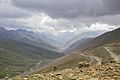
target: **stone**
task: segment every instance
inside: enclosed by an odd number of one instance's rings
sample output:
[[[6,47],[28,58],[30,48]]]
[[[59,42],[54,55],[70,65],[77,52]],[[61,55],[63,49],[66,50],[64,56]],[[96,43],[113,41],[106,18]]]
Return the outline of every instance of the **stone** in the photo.
[[[91,65],[86,61],[82,62],[79,62],[79,66],[77,67],[81,68],[85,67],[89,67]]]

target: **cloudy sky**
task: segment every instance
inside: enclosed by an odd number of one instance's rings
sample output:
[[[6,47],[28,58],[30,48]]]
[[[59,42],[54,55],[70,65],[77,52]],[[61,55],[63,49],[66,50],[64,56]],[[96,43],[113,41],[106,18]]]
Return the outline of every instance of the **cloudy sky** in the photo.
[[[97,31],[99,30],[104,32],[107,31],[115,29],[119,27],[120,27],[120,0],[0,0],[0,26],[3,27],[7,27],[10,29],[16,29],[20,28],[25,29],[36,31],[52,33],[56,35],[57,33],[57,35],[61,33],[68,32],[72,32],[76,34],[77,34],[88,31]]]

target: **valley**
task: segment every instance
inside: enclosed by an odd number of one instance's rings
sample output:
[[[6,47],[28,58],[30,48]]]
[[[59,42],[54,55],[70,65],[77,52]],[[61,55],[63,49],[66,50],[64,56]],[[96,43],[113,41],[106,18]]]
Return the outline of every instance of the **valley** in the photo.
[[[112,31],[99,36],[98,37],[87,42],[82,46],[86,46],[84,50],[81,50],[82,49],[78,47],[76,47],[78,48],[71,51],[64,56],[46,64],[38,69],[37,71],[33,72],[30,73],[32,74],[26,74],[26,76],[18,76],[12,79],[18,80],[33,79],[51,80],[113,80],[119,80],[120,78],[120,69],[119,71],[120,64],[119,60],[120,60],[119,54],[120,56],[120,37],[118,34],[117,37],[116,35],[119,31],[120,33],[120,29],[118,29],[113,31]],[[111,35],[116,37],[114,39],[110,37]],[[104,39],[104,36],[106,36],[110,39]],[[100,40],[97,45],[96,42],[99,40],[97,39],[102,39]],[[82,66],[84,67],[80,67],[80,64],[84,65]],[[89,63],[89,66],[85,67],[85,65],[88,65]],[[57,69],[55,70],[54,71],[54,66]],[[101,43],[100,45],[99,42]],[[87,46],[89,45],[90,47]],[[77,49],[81,49],[79,50]],[[93,43],[90,43],[91,42]]]
[[[30,44],[22,41],[10,39],[10,38],[1,37],[0,40],[0,64],[1,78],[4,78],[5,76],[10,77],[14,77],[9,79],[10,80],[24,80],[28,79],[29,80],[33,80],[35,77],[35,80],[39,80],[40,78],[44,80],[64,80],[64,78],[68,80],[71,80],[74,75],[77,75],[75,79],[75,80],[79,80],[79,78],[82,78],[86,80],[90,80],[94,79],[97,80],[101,79],[102,80],[102,77],[100,76],[104,76],[103,79],[104,80],[104,78],[108,77],[112,79],[114,77],[110,77],[111,74],[106,76],[104,73],[104,71],[105,70],[112,67],[116,69],[115,70],[119,67],[120,59],[120,37],[119,35],[115,36],[120,32],[120,29],[116,29],[116,30],[109,32],[103,34],[97,37],[93,38],[88,38],[76,41],[71,46],[70,44],[68,49],[67,47],[66,50],[62,53],[58,52],[55,50],[49,50],[51,49],[47,47],[43,47],[45,48],[39,46]],[[95,71],[94,77],[93,79],[93,75],[88,74],[88,77],[85,77],[84,76],[86,76],[86,71],[90,72],[88,71],[92,68],[93,71]],[[84,63],[84,65],[89,64],[89,67],[86,67],[80,68],[79,65]],[[70,70],[71,75],[63,75],[65,74],[67,69]],[[83,69],[85,70],[82,72],[77,72],[80,74],[76,74],[76,71]],[[117,79],[119,79],[118,74],[119,76],[119,72],[118,70],[116,77],[117,75]],[[101,68],[105,69],[102,72],[100,71],[100,67]],[[114,39],[110,37],[114,35]],[[117,68],[113,66],[113,64],[117,66]],[[100,74],[95,72],[100,72],[102,73]],[[79,75],[83,76],[84,77],[80,77]],[[15,77],[14,78],[15,75],[19,75]],[[61,79],[57,79],[60,78],[61,76]],[[97,67],[98,69],[98,70],[96,69]],[[72,74],[72,78],[71,76]]]

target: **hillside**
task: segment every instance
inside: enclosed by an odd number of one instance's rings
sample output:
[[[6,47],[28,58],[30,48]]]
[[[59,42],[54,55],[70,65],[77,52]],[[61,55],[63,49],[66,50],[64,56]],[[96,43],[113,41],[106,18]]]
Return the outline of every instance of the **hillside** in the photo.
[[[113,60],[119,63],[120,61],[120,42],[113,42],[115,43],[104,45],[106,46],[102,46],[94,49],[90,51],[88,51],[87,55],[93,55],[98,57],[102,59],[102,62],[110,62],[108,61]]]
[[[120,28],[117,29],[106,33],[105,33],[100,36],[97,37],[91,40],[82,46],[78,46],[77,49],[74,50],[78,50],[83,52],[87,50],[91,50],[97,47],[102,46],[106,44],[109,44],[115,42],[120,39],[120,34],[119,36],[120,32]]]
[[[65,53],[68,53],[72,51],[77,48],[79,47],[77,46],[82,46],[86,44],[88,42],[94,38],[84,38],[75,42],[71,45],[65,50]]]
[[[115,30],[111,32],[106,33],[92,40],[96,40],[100,39],[102,41],[98,41],[98,44],[97,41],[93,41],[96,43],[91,43],[91,47],[87,50],[89,51],[81,52],[78,50],[72,52],[67,54],[67,55],[63,57],[52,62],[53,63],[45,64],[47,65],[41,68],[40,69],[38,72],[39,73],[48,72],[52,71],[53,67],[58,66],[56,67],[60,70],[67,68],[71,68],[74,67],[78,65],[77,63],[81,62],[82,61],[87,61],[94,65],[101,65],[103,63],[107,63],[111,61],[111,60],[115,60],[117,62],[119,62],[119,57],[117,57],[117,61],[115,58],[115,57],[120,55],[119,53],[120,47],[119,48],[120,44],[120,38],[118,34],[120,31],[119,31],[120,29],[116,29],[118,30]],[[91,50],[88,50],[92,48],[95,48]],[[95,46],[97,45],[99,44],[99,46]],[[85,44],[88,45],[90,44]],[[111,37],[112,36],[114,37]]]
[[[62,70],[68,68],[72,68],[78,66],[78,63],[82,61],[85,61],[90,62],[91,65],[101,65],[103,63],[107,63],[111,61],[115,61],[118,62],[119,63],[120,61],[120,53],[119,54],[120,50],[120,42],[118,43],[119,42],[111,44],[110,44],[96,48],[90,51],[83,53],[79,52],[75,52],[67,55],[59,59],[58,59],[51,63],[47,64],[44,67],[40,68],[40,70],[35,73],[41,73],[53,71],[53,67],[57,67],[59,69],[57,70]],[[108,49],[112,51],[111,52],[113,52],[116,56],[119,56],[119,57],[117,57],[118,59],[118,61],[115,60],[113,56],[111,56],[110,51],[109,53],[105,48],[105,47],[110,48]],[[116,45],[117,47],[114,46],[114,47],[110,45]]]
[[[58,71],[54,71],[49,73],[38,74],[34,74],[23,76],[18,76],[12,79],[13,80],[120,80],[120,69],[119,71],[120,67],[119,68],[120,64],[116,63],[107,63],[109,64],[104,64],[100,66],[94,66],[90,67],[92,66],[80,68],[76,67],[71,69],[70,68],[59,71],[61,70]]]
[[[57,58],[63,56],[63,54],[61,53],[56,52],[48,50],[38,47],[28,44],[27,44],[20,42],[12,40],[6,39],[4,39],[0,38],[0,76],[4,75],[11,76],[18,74],[20,74],[25,71],[30,69],[32,67],[36,65],[37,65],[37,63],[41,61],[42,63],[40,64],[43,64],[50,60],[56,59]]]
[[[28,79],[35,80],[33,79],[52,80],[119,80],[120,78],[120,46],[120,42],[115,42],[117,43],[108,44],[97,48],[93,50],[87,52],[83,54],[79,53],[73,53],[68,56],[65,57],[60,59],[54,63],[50,65],[45,68],[45,66],[41,71],[35,72],[31,74],[22,76],[18,76],[12,79],[15,80],[23,80]],[[54,68],[56,65],[56,69],[54,72]],[[80,67],[80,64],[82,64],[82,67]],[[89,65],[88,64],[90,65],[86,67],[85,65]],[[87,63],[83,63],[86,61],[87,61]]]

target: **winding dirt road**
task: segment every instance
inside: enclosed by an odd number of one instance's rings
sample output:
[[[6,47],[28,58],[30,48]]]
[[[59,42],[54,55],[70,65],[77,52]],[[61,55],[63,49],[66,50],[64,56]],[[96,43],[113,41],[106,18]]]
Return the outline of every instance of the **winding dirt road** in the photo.
[[[113,59],[118,63],[120,62],[120,60],[119,56],[112,52],[108,47],[104,47],[106,51],[108,51]]]
[[[90,63],[94,63],[93,62],[95,59],[97,61],[96,65],[101,65],[102,61],[102,59],[98,57],[92,55],[92,56],[81,54],[83,56],[87,58],[87,59],[90,58]]]

